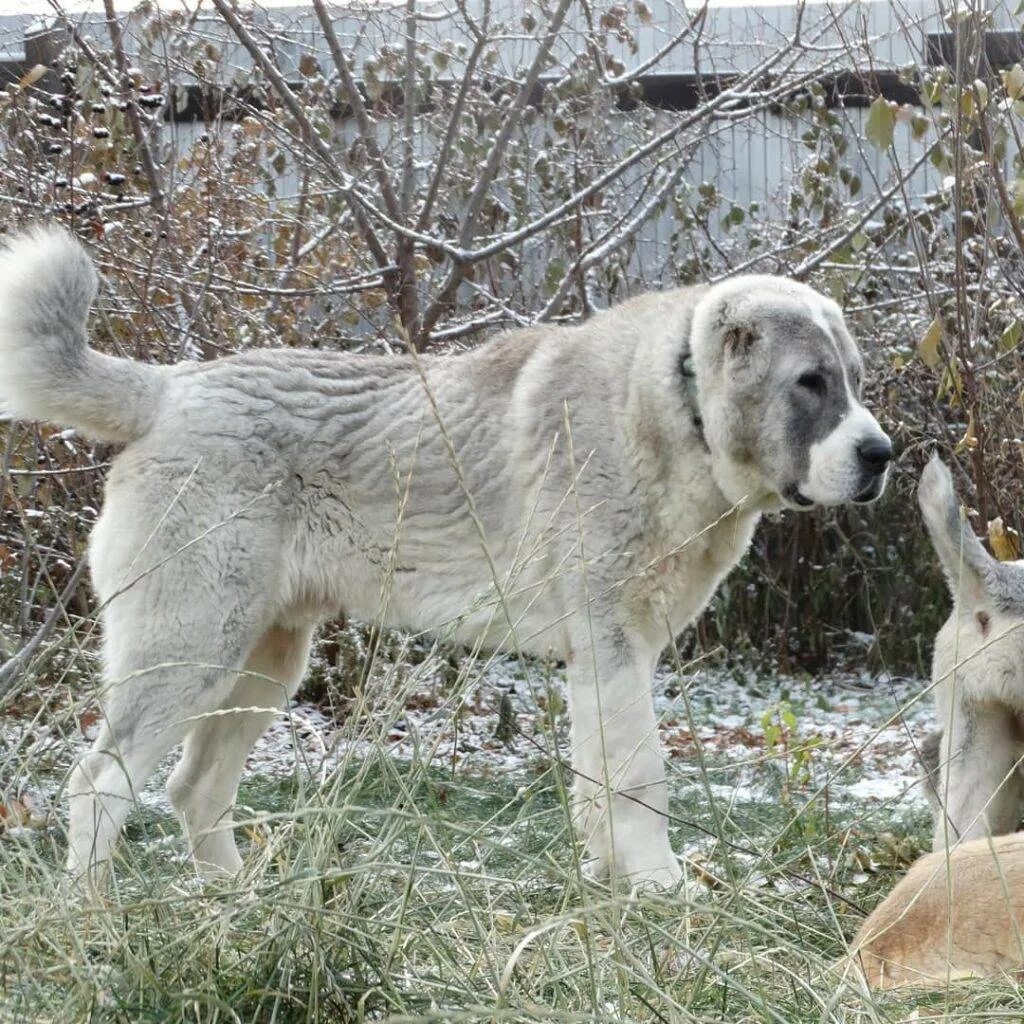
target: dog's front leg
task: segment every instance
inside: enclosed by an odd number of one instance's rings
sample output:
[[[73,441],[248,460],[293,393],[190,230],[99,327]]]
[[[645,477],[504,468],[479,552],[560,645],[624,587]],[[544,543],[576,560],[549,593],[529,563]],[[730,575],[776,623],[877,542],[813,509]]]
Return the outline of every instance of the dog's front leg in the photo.
[[[652,702],[651,681],[659,650],[621,628],[601,629],[591,622],[573,644],[573,653],[568,666],[574,782],[574,806],[576,826],[585,842],[592,872],[631,884],[671,886],[682,876],[679,866],[668,840],[667,795],[663,759]]]

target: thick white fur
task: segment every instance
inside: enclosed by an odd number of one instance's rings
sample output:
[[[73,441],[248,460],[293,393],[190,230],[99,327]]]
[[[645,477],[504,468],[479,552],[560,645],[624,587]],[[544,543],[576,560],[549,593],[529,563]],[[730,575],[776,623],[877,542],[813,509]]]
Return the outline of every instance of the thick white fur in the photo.
[[[234,709],[282,707],[302,677],[312,628],[341,609],[362,618],[567,660],[578,822],[596,870],[635,882],[672,883],[680,876],[668,839],[664,771],[649,687],[660,651],[700,610],[745,551],[762,510],[781,507],[783,490],[804,483],[813,459],[801,437],[808,422],[860,424],[828,457],[855,468],[857,442],[884,436],[848,389],[860,360],[834,304],[805,286],[773,277],[639,297],[572,328],[541,327],[508,333],[468,353],[411,360],[308,351],[258,351],[210,363],[154,368],[99,356],[86,349],[82,322],[93,285],[86,255],[60,232],[42,232],[13,243],[0,286],[0,400],[23,417],[44,417],[129,443],[115,461],[89,551],[94,582],[103,606],[106,717],[102,733],[72,776],[69,867],[79,873],[106,863],[135,791],[176,743],[186,743],[169,789],[200,863],[231,872],[241,864],[231,831],[231,807],[246,755],[269,715]],[[794,390],[796,377],[809,366],[823,366],[847,390],[829,403]],[[863,474],[850,470],[819,489],[820,502],[852,501],[864,486]],[[691,351],[700,408],[689,399],[679,362]]]
[[[1002,563],[991,557],[971,530],[955,496],[949,470],[934,456],[923,472],[919,487],[919,501],[932,542],[939,556],[954,599],[954,610],[936,636],[932,667],[933,693],[943,732],[937,752],[939,770],[929,789],[935,812],[933,844],[937,851],[956,841],[1015,831],[1024,816],[1024,777],[1019,770],[1024,754],[1024,562]]]
[[[149,429],[161,368],[108,357],[86,347],[85,320],[96,292],[96,274],[78,242],[64,232],[36,228],[0,254],[0,412],[17,417],[71,423],[99,440],[129,441]]]

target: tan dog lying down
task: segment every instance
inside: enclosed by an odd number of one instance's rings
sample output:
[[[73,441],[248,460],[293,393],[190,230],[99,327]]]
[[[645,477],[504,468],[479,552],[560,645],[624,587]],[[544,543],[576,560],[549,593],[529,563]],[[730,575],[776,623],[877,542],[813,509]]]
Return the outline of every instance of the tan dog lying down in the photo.
[[[1024,832],[966,842],[950,850],[948,860],[944,851],[932,852],[918,859],[890,894],[865,921],[851,945],[851,957],[843,965],[859,967],[871,989],[889,989],[911,985],[939,987],[949,981],[972,977],[994,976],[1024,969]]]

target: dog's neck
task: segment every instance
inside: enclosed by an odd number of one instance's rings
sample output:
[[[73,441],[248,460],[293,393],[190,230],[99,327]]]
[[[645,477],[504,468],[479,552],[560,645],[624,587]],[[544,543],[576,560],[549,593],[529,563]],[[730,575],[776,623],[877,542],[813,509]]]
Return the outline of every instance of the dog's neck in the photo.
[[[711,476],[725,503],[735,506],[736,511],[757,514],[778,510],[783,506],[778,496],[761,492],[751,485],[752,474],[740,464],[730,461],[723,465],[722,459],[715,456],[708,443],[700,407],[698,387],[692,353],[687,346],[679,358],[679,371],[684,399],[687,405],[691,423],[701,446],[708,456]]]
[[[687,345],[679,357],[678,366],[682,392],[688,415],[697,440],[708,458],[711,480],[721,494],[723,506],[734,506],[735,511],[759,514],[766,511],[773,511],[776,506],[770,495],[752,493],[748,473],[740,465],[730,463],[724,466],[711,450],[707,440],[700,404],[696,375],[692,353]]]
[[[685,401],[687,403],[692,424],[704,449],[708,451],[708,446],[705,438],[703,421],[700,410],[696,377],[692,354],[687,347],[681,355],[679,361],[679,369]]]

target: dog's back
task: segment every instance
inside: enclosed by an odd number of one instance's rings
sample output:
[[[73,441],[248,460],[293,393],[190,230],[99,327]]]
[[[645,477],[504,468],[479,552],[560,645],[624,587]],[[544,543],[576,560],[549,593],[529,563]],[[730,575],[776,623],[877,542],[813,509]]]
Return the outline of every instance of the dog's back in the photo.
[[[1016,833],[989,839],[974,840],[949,850],[930,853],[918,859],[890,894],[863,923],[851,945],[851,956],[845,963],[862,972],[869,986],[878,990],[910,986],[934,987],[961,978],[995,976],[1024,969],[1024,834]]]

